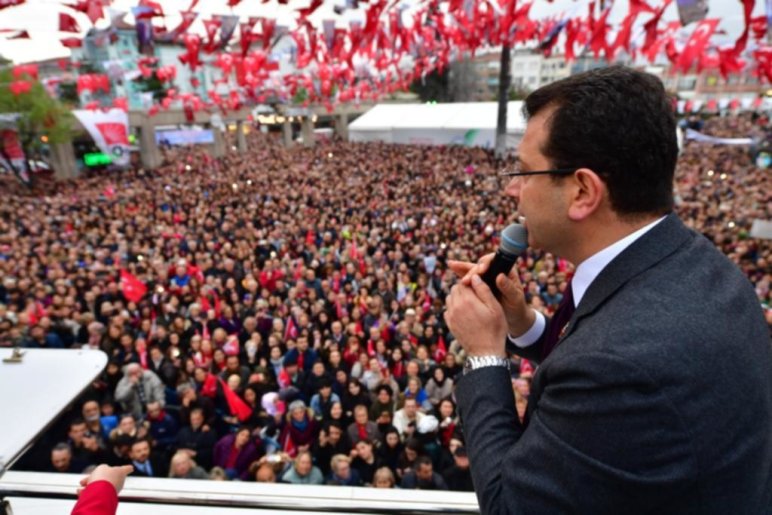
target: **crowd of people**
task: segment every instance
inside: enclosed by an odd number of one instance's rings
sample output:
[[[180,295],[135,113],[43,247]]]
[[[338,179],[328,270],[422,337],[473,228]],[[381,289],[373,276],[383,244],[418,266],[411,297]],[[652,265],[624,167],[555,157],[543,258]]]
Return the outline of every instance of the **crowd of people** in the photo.
[[[109,355],[109,365],[76,404],[17,465],[22,468],[80,473],[98,464],[132,464],[139,476],[473,491],[462,431],[452,390],[465,358],[443,321],[444,300],[455,280],[446,260],[474,261],[497,248],[500,230],[516,219],[516,204],[502,193],[498,172],[506,166],[485,149],[334,142],[287,150],[270,136],[253,133],[248,152],[215,159],[192,149],[169,149],[159,170],[134,170],[57,183],[55,191],[8,195],[0,208],[0,346],[101,349]],[[772,244],[748,235],[753,219],[772,219],[771,171],[756,167],[747,148],[687,142],[676,171],[677,210],[686,223],[709,238],[739,266],[753,284],[772,327]],[[557,308],[574,266],[557,256],[531,249],[518,265],[529,304],[548,315]],[[535,364],[513,358],[513,387],[519,415],[524,415]],[[707,119],[703,132],[735,135],[760,124],[748,116]]]

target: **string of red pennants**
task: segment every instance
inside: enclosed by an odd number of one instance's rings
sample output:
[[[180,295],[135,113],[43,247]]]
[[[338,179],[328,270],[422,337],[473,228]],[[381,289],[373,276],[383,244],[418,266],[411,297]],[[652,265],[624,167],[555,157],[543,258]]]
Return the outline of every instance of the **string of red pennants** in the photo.
[[[744,30],[734,44],[719,46],[712,42],[720,20],[705,17],[706,9],[694,11],[694,5],[705,4],[699,0],[678,0],[681,21],[663,22],[662,16],[673,0],[665,0],[656,6],[654,0],[629,0],[627,15],[615,28],[608,21],[613,1],[591,1],[587,12],[536,19],[529,17],[534,0],[425,0],[409,14],[401,9],[398,0],[349,0],[347,6],[365,9],[365,22],[351,22],[347,28],[337,27],[335,20],[324,20],[320,28],[308,19],[323,4],[322,0],[311,0],[308,6],[297,10],[297,28],[278,27],[275,19],[253,16],[244,21],[235,15],[222,15],[203,20],[204,36],[188,31],[197,18],[196,0],[180,13],[182,21],[172,30],[151,21],[166,16],[160,2],[141,0],[132,10],[137,24],[149,23],[154,41],[177,42],[185,47],[179,63],[193,72],[208,62],[222,73],[204,99],[194,94],[180,94],[170,87],[165,98],[150,108],[151,115],[179,100],[187,111],[218,108],[224,111],[271,98],[323,104],[331,110],[336,104],[374,99],[407,87],[433,70],[444,71],[460,53],[474,54],[485,48],[534,42],[546,56],[555,53],[561,40],[564,57],[570,61],[586,53],[612,61],[620,51],[654,62],[663,52],[675,73],[716,69],[725,77],[752,68],[760,80],[772,82],[772,45],[766,44],[767,16],[752,17],[755,0],[735,0],[744,17]],[[157,66],[157,59],[148,55],[136,61],[140,75],[148,79],[154,75],[163,83],[172,83],[178,74],[175,65]],[[295,71],[282,75],[272,52],[273,45],[285,35],[293,39]],[[102,17],[109,0],[77,0],[62,5],[85,14],[93,24]],[[109,91],[110,83],[107,74],[84,74],[77,78],[77,91]],[[37,71],[25,64],[14,68],[14,81],[10,86],[15,95],[27,91],[27,79],[35,79]],[[59,31],[74,34],[81,30],[75,18],[68,13],[59,14]],[[75,49],[83,44],[79,37],[62,38],[62,45]],[[0,10],[22,3],[26,0],[0,0]],[[19,30],[0,30],[10,38],[26,37]],[[683,25],[694,25],[685,42],[681,36]],[[116,99],[113,106],[125,108],[125,99]],[[231,86],[227,94],[220,94],[220,85]],[[231,8],[242,0],[227,0]],[[193,87],[198,86],[198,79],[192,77]],[[232,44],[238,31],[238,44]],[[337,14],[347,7],[336,7]]]

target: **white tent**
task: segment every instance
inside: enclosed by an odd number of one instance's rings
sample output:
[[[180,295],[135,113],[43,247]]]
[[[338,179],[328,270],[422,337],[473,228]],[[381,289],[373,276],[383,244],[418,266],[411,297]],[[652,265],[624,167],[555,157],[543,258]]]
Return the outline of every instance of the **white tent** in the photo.
[[[498,107],[496,102],[481,102],[475,103],[419,104],[378,104],[349,125],[349,141],[382,141],[391,143],[445,145],[452,144],[490,148],[494,148]],[[522,101],[508,102],[507,133],[507,148],[515,148],[519,142],[525,129],[525,121],[521,113]]]

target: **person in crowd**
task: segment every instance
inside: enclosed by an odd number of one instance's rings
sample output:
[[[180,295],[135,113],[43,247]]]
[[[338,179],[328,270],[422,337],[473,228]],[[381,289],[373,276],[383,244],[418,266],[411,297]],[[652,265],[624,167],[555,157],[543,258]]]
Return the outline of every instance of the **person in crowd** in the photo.
[[[357,472],[362,482],[366,486],[373,484],[373,478],[375,471],[383,465],[379,457],[375,452],[373,442],[366,439],[361,439],[355,446],[351,453],[352,458],[351,468]]]
[[[124,410],[130,413],[137,419],[141,418],[148,403],[156,402],[163,406],[165,402],[165,393],[163,384],[156,374],[149,370],[143,370],[139,363],[131,363],[125,366],[123,378],[118,382],[115,392],[115,400],[123,404]]]
[[[373,478],[372,486],[376,488],[384,488],[389,489],[394,488],[396,483],[394,474],[389,467],[382,467],[375,471]]]
[[[416,426],[426,415],[419,410],[418,403],[415,398],[406,398],[403,407],[395,412],[393,421],[393,425],[404,439],[412,436],[415,430]]]
[[[213,459],[214,466],[222,468],[229,479],[239,478],[243,480],[247,479],[250,465],[263,455],[262,443],[258,437],[252,435],[252,430],[248,427],[240,427],[236,432],[227,434],[217,441],[214,448]]]
[[[290,403],[285,424],[279,439],[283,451],[294,457],[298,452],[309,450],[317,437],[318,428],[318,424],[311,411],[301,399]]]
[[[131,460],[131,464],[134,468],[132,475],[143,477],[165,477],[168,472],[168,464],[153,449],[148,438],[140,438],[131,443],[129,450],[129,457]]]
[[[198,466],[189,453],[185,451],[179,451],[172,457],[169,468],[169,478],[186,479],[209,479],[209,476],[203,467]]]
[[[440,474],[434,472],[432,460],[426,456],[419,456],[415,462],[414,468],[404,475],[401,482],[400,487],[404,489],[439,490],[447,490],[448,488],[444,480]]]
[[[190,411],[190,424],[182,428],[177,434],[175,440],[175,446],[178,452],[183,451],[190,456],[195,459],[198,464],[206,470],[211,469],[213,452],[215,445],[217,439],[215,433],[205,425],[203,408],[195,408]]]
[[[474,488],[470,468],[469,459],[467,455],[465,447],[462,446],[457,448],[453,454],[454,464],[443,471],[442,476],[449,490],[474,492]]]
[[[88,466],[87,462],[74,459],[72,449],[70,445],[66,443],[58,443],[52,449],[50,455],[50,471],[64,473],[80,473]]]
[[[338,454],[350,455],[352,448],[348,435],[338,422],[328,421],[320,429],[318,438],[312,448],[312,454],[316,464],[326,478],[330,473],[330,464],[332,457]]]
[[[313,459],[310,451],[299,451],[292,464],[281,476],[281,481],[292,484],[311,484],[320,485],[324,483],[324,478],[319,468],[313,465]]]
[[[376,423],[369,420],[367,405],[361,404],[354,407],[354,421],[348,427],[347,431],[350,442],[354,445],[361,440],[367,439],[373,441],[380,438],[380,432]]]
[[[145,419],[148,425],[148,434],[152,438],[155,448],[162,453],[167,453],[175,442],[179,428],[177,421],[168,413],[164,411],[161,403],[157,401],[147,403]]]
[[[341,454],[333,456],[330,464],[331,472],[326,484],[338,486],[361,486],[361,480],[358,475],[357,471],[351,468],[351,457]]]

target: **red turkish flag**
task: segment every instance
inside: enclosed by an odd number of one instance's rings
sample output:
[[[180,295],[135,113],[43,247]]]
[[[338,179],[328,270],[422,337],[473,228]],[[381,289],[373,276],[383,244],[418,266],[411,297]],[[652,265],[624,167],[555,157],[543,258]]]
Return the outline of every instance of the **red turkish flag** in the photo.
[[[689,40],[677,59],[675,69],[684,72],[688,72],[696,58],[705,51],[707,45],[719,22],[719,19],[704,19],[697,24]]]
[[[125,125],[121,123],[95,123],[96,126],[104,138],[107,145],[127,145],[129,144]]]
[[[83,42],[80,38],[73,37],[69,38],[65,38],[60,40],[61,44],[65,47],[70,48],[79,48],[83,46]]]
[[[658,9],[653,17],[644,24],[646,35],[642,50],[645,54],[650,46],[654,44],[658,37],[657,27],[664,12],[672,1],[673,0],[666,0],[664,4]]]
[[[75,18],[70,15],[66,13],[59,13],[59,32],[72,32],[76,33],[80,32],[80,28]]]
[[[10,7],[18,5],[20,5],[26,2],[26,0],[0,0],[0,10]]]
[[[125,298],[131,302],[136,303],[140,301],[143,298],[147,291],[146,285],[135,276],[125,270],[121,269],[120,274],[120,284],[121,290]]]

